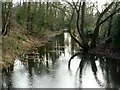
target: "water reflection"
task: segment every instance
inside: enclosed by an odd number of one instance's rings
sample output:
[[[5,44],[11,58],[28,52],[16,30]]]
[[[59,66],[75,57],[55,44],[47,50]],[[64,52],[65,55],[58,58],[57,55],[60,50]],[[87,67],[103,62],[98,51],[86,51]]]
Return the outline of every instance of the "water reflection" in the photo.
[[[38,51],[37,51],[33,53],[37,53],[35,55],[31,54],[26,55],[27,58],[23,59],[25,60],[17,59],[16,59],[13,66],[7,70],[3,70],[3,88],[7,87],[22,88],[102,88],[107,87],[113,88],[120,87],[120,62],[116,60],[111,60],[107,58],[98,56],[96,56],[84,53],[79,54],[75,57],[73,59],[72,58],[70,72],[68,69],[68,62],[71,56],[77,52],[78,52],[79,48],[73,41],[70,36],[69,33],[65,33],[61,35],[51,39],[50,43],[49,43],[44,46],[39,48]],[[35,56],[34,57],[34,58],[31,57]]]
[[[76,72],[76,76],[79,75],[79,79],[78,76],[76,82],[79,81],[78,86],[80,87],[91,88],[89,87],[93,88],[97,88],[99,87],[106,88],[119,88],[120,86],[120,62],[116,60],[109,59],[104,57],[96,56],[88,54],[84,54],[81,59],[78,69]]]
[[[25,88],[29,87],[29,76],[28,72],[25,67],[22,63],[22,62],[17,59],[16,58],[14,65],[14,73],[12,75],[12,84],[14,87],[15,88],[21,88],[21,87]],[[21,82],[23,83],[20,83]]]

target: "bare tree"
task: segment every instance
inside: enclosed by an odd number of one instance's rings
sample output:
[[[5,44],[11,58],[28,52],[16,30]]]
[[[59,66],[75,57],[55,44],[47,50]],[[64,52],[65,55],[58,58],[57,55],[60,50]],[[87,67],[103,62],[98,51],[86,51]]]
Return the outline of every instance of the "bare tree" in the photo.
[[[96,42],[99,32],[99,27],[106,21],[115,15],[120,9],[120,7],[118,8],[113,12],[105,18],[103,20],[103,16],[108,12],[110,8],[112,8],[113,5],[115,5],[115,2],[110,2],[112,3],[107,6],[109,7],[107,7],[102,11],[104,12],[101,12],[97,20],[93,34],[93,37],[91,43],[91,47],[95,47],[96,46]]]

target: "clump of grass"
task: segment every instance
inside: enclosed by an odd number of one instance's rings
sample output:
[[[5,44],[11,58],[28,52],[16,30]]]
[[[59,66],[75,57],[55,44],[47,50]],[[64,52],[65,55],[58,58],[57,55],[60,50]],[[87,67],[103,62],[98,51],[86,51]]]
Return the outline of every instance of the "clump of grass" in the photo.
[[[5,56],[2,58],[4,63],[3,68],[6,67],[8,67],[14,63],[13,57],[12,59],[10,56]]]
[[[24,36],[18,35],[17,38],[19,40],[26,41],[26,37],[23,35]]]

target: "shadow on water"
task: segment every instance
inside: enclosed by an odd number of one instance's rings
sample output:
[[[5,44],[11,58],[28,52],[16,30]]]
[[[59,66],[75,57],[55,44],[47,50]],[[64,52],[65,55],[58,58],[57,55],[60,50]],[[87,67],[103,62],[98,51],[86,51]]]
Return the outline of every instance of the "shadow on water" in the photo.
[[[91,55],[93,54],[83,53],[81,59],[79,66],[76,71],[76,81],[79,85],[77,86],[82,87],[84,87],[84,85],[82,85],[84,81],[84,79],[83,79],[85,75],[86,72],[84,71],[88,71],[90,70],[86,70],[90,65],[90,68],[94,76],[95,81],[96,81],[99,86],[99,87],[106,88],[114,88],[114,90],[118,90],[120,89],[116,89],[120,87],[120,61],[107,58],[99,56]],[[102,74],[102,79],[100,75],[100,74]],[[90,73],[88,72],[88,74],[92,74]],[[89,79],[92,77],[88,78]],[[79,79],[78,77],[79,75]],[[69,69],[70,71],[70,68]]]
[[[31,52],[28,54],[24,55],[24,58],[20,58],[15,60],[14,64],[10,66],[11,67],[7,69],[3,69],[3,75],[2,80],[3,78],[3,82],[2,84],[3,88],[7,88],[11,87],[16,88],[102,88],[116,88],[120,87],[120,61],[114,60],[107,58],[99,56],[92,55],[87,53],[83,53],[79,52],[79,48],[73,41],[68,33],[63,34],[55,37],[50,40],[46,45],[39,48],[34,54]],[[68,67],[68,62],[69,64],[69,70]],[[71,61],[68,60],[70,59]]]

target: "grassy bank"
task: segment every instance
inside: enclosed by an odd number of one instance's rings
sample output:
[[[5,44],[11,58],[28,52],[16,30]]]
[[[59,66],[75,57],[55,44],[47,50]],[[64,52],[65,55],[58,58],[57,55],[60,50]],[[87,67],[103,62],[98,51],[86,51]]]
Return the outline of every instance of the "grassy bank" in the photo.
[[[3,50],[2,49],[3,56],[1,60],[0,58],[1,65],[4,65],[2,66],[6,68],[8,67],[14,62],[15,58],[16,58],[23,54],[23,53],[27,53],[27,52],[35,50],[39,47],[44,45],[50,38],[55,36],[61,33],[63,31],[59,32],[57,31],[55,32],[48,30],[41,31],[41,33],[31,33],[33,34],[28,33],[25,29],[19,28],[12,28],[12,29],[9,33],[8,35],[4,36],[3,37],[2,42],[3,42],[2,46]]]

